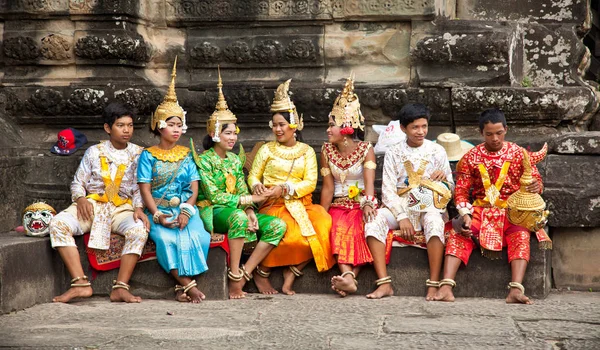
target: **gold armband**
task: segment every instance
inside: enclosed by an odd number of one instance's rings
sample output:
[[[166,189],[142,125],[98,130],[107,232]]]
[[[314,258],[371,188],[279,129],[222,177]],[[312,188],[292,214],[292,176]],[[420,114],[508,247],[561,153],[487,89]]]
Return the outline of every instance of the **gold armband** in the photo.
[[[363,167],[367,169],[371,169],[375,170],[377,167],[376,163],[370,160],[369,160],[365,162],[364,163]]]
[[[328,168],[322,167],[324,168],[321,168],[320,172],[323,177],[325,177],[331,174],[331,170]]]

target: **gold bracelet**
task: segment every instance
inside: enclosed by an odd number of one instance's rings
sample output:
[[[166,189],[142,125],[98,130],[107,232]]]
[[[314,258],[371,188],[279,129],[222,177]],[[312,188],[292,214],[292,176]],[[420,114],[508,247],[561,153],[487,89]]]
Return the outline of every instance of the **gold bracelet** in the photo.
[[[331,174],[331,170],[328,168],[323,167],[323,168],[320,169],[320,172],[323,177],[325,177]]]
[[[375,170],[377,167],[376,163],[370,160],[369,160],[365,162],[364,163],[363,167],[367,169],[371,169]]]

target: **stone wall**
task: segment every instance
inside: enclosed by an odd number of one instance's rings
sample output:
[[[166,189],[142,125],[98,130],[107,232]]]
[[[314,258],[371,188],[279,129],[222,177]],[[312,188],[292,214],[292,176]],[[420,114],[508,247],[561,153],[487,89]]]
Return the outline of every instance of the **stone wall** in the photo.
[[[356,75],[356,87],[368,125],[387,123],[408,100],[427,103],[434,113],[429,137],[434,138],[441,132],[454,131],[472,142],[479,142],[477,114],[488,107],[500,107],[508,114],[509,139],[534,148],[551,141],[551,154],[541,167],[546,183],[545,195],[553,212],[550,230],[568,240],[568,227],[600,227],[600,203],[598,134],[588,131],[597,127],[599,118],[593,119],[599,104],[597,85],[582,78],[589,64],[589,52],[581,40],[590,27],[589,0],[132,0],[0,0],[0,60],[2,67],[0,94],[0,124],[8,135],[0,140],[0,197],[4,198],[0,220],[4,232],[18,224],[21,209],[31,200],[42,199],[62,210],[69,202],[68,183],[83,152],[70,157],[58,157],[48,153],[58,131],[70,125],[84,131],[92,143],[105,137],[99,112],[108,103],[117,99],[131,104],[141,112],[135,123],[142,129],[165,90],[173,58],[179,56],[177,90],[182,105],[188,110],[189,134],[198,140],[204,135],[204,125],[216,102],[216,67],[220,65],[230,108],[239,117],[244,145],[251,146],[255,141],[270,137],[268,108],[275,88],[283,79],[292,78],[293,98],[306,121],[305,140],[317,148],[325,140],[325,122],[336,94],[352,70]],[[156,142],[145,130],[137,130],[134,141],[146,145]],[[374,141],[377,137],[368,129],[367,139]]]

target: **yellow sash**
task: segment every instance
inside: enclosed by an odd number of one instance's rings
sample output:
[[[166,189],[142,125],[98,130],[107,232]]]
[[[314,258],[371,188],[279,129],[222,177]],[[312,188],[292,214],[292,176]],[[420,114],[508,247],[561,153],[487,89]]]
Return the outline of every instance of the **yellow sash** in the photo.
[[[106,203],[111,202],[117,207],[126,203],[131,204],[131,198],[124,199],[119,196],[119,189],[127,166],[125,164],[121,164],[118,166],[114,181],[111,179],[109,166],[105,156],[100,156],[101,166],[101,176],[105,185],[105,191],[102,195],[96,194],[91,194],[86,197],[99,202]]]
[[[491,207],[506,208],[507,205],[505,200],[500,199],[500,191],[506,179],[511,162],[505,161],[502,167],[498,178],[492,187],[489,174],[483,163],[478,165],[482,180],[486,195],[484,199],[478,199],[474,202],[473,206],[487,207]]]

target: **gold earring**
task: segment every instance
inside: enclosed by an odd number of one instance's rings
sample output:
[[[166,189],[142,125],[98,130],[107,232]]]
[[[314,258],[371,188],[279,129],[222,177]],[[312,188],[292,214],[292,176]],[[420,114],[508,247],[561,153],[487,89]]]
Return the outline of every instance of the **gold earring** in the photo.
[[[348,146],[347,137],[344,137],[344,142],[343,143],[346,148]]]

